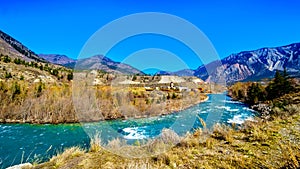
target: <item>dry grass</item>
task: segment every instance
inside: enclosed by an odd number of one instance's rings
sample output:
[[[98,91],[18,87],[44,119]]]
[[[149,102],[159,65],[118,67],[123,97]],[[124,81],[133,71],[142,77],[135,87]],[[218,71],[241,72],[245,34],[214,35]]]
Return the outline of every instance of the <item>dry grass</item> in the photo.
[[[177,145],[173,147],[168,146],[172,142],[178,142],[178,137],[172,132],[166,129],[159,140],[152,140],[144,144],[139,144],[132,146],[120,144],[121,140],[115,140],[108,144],[114,151],[108,151],[104,148],[90,149],[90,151],[73,158],[68,158],[63,155],[54,158],[63,158],[57,162],[64,162],[57,168],[299,168],[300,158],[300,112],[298,111],[299,105],[296,105],[286,108],[294,114],[288,116],[274,117],[272,121],[265,121],[249,122],[243,126],[240,130],[234,130],[228,126],[217,124],[211,133],[206,130],[197,129],[193,134],[187,134],[186,137],[180,139]],[[133,158],[129,156],[122,156],[111,153],[115,151],[123,152],[135,151],[135,155],[140,154],[140,158]],[[51,161],[35,166],[35,168],[51,168],[56,164]],[[143,157],[146,150],[149,154]]]
[[[208,97],[197,89],[187,92],[180,92],[174,89],[166,91],[157,90],[151,91],[146,91],[144,87],[116,86],[106,83],[97,86],[93,85],[93,78],[89,79],[77,77],[74,82],[70,82],[65,79],[67,70],[60,70],[60,75],[65,77],[60,80],[54,80],[54,82],[32,82],[40,75],[44,73],[47,75],[49,73],[38,69],[30,67],[29,74],[32,74],[32,78],[30,81],[27,77],[20,81],[21,76],[17,72],[25,73],[28,70],[20,71],[26,67],[23,65],[15,65],[12,63],[5,63],[5,65],[13,66],[13,69],[19,70],[13,73],[13,78],[5,79],[0,74],[0,122],[13,123],[51,123],[55,124],[60,123],[88,122],[111,119],[125,118],[139,118],[162,115],[180,111],[199,103]],[[85,77],[84,73],[80,73]]]
[[[51,167],[47,166],[48,165],[43,165],[43,164],[38,167],[43,168],[60,168],[64,166],[67,162],[73,159],[75,159],[84,155],[85,151],[82,149],[78,147],[73,147],[68,149],[67,149],[62,153],[52,157],[49,161],[48,163],[51,164]]]

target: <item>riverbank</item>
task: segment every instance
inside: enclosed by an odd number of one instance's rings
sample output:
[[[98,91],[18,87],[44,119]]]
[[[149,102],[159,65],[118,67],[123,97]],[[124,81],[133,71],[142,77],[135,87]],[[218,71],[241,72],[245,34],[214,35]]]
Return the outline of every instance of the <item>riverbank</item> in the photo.
[[[66,150],[62,153],[52,158],[47,162],[40,164],[35,164],[32,168],[105,168],[109,167],[116,168],[132,167],[137,168],[225,168],[300,168],[300,140],[298,139],[300,135],[300,104],[291,104],[284,110],[278,111],[278,114],[272,116],[272,120],[265,121],[258,118],[255,122],[246,122],[238,131],[228,126],[219,125],[215,125],[212,132],[200,129],[182,139],[175,147],[164,153],[148,157],[137,159],[127,158],[111,153],[95,142],[92,142],[90,150],[84,150],[76,147]],[[151,145],[154,152],[162,146],[155,147]],[[117,145],[115,150],[121,150],[123,146],[119,147]],[[138,145],[132,146],[133,150]]]
[[[129,88],[128,91],[118,90],[113,87],[109,86],[92,87],[92,96],[96,101],[94,102],[95,106],[92,112],[85,110],[82,112],[74,110],[79,106],[84,107],[91,105],[89,101],[90,97],[89,95],[85,100],[84,95],[80,95],[79,101],[75,106],[72,83],[49,84],[39,83],[30,83],[23,81],[18,82],[16,81],[0,81],[0,97],[1,101],[0,106],[0,123],[20,123],[43,124],[56,124],[67,123],[90,122],[94,122],[104,120],[125,119],[132,118],[142,118],[165,115],[178,112],[191,107],[208,99],[207,95],[201,92],[197,89],[187,92],[180,92],[175,90],[161,91],[146,91],[144,87],[136,88]]]
[[[247,121],[236,130],[236,126],[230,127],[229,126],[216,124],[211,132],[205,129],[198,129],[193,134],[189,134],[182,138],[177,145],[168,151],[151,157],[146,157],[139,159],[132,159],[114,154],[108,151],[95,141],[91,141],[91,148],[88,150],[83,150],[75,147],[67,150],[51,159],[47,163],[37,164],[32,168],[49,168],[54,166],[58,168],[104,168],[109,166],[114,168],[127,167],[134,167],[139,168],[143,167],[152,168],[300,168],[300,162],[300,127],[300,92],[292,92],[269,102],[268,107],[269,105],[271,110],[268,119],[258,117],[253,121]],[[161,146],[154,146],[150,143],[145,145],[151,148],[151,152],[158,152],[165,143],[164,141]],[[122,145],[118,145],[113,153],[122,150]],[[173,135],[167,139],[179,138]],[[133,145],[131,150],[135,150],[137,145]]]
[[[133,117],[124,117],[124,116],[112,118],[107,118],[103,120],[113,120],[119,119],[126,120],[130,118],[138,119],[141,118],[147,118],[157,116],[166,115],[179,112],[194,106],[201,103],[205,102],[210,98],[206,95],[203,95],[201,99],[197,100],[195,100],[195,102],[188,104],[186,104],[181,106],[177,106],[175,105],[180,105],[175,102],[167,102],[164,110],[158,111],[158,112],[154,114],[150,114],[144,115],[142,116],[137,114]],[[102,120],[102,119],[97,120],[85,121],[78,121],[77,119],[65,120],[62,122],[57,121],[53,123],[53,122],[48,121],[32,120],[27,119],[27,120],[21,119],[23,120],[17,119],[0,119],[0,123],[10,123],[21,124],[25,123],[32,124],[67,124],[71,123],[88,122],[97,122]],[[186,100],[182,100],[183,102]]]
[[[174,128],[172,126],[177,126],[174,130],[178,135],[183,136],[188,132],[193,131],[193,128],[203,128],[202,124],[199,118],[203,119],[207,128],[211,129],[213,124],[217,121],[223,124],[228,124],[229,121],[234,121],[238,119],[243,121],[252,117],[253,112],[246,108],[243,104],[236,102],[232,102],[223,94],[209,94],[209,100],[200,104],[176,113],[155,117],[138,119],[120,120],[114,120],[102,122],[92,123],[48,125],[16,124],[0,124],[0,130],[2,134],[0,140],[3,144],[0,148],[6,151],[0,151],[0,159],[6,159],[2,165],[7,166],[20,163],[24,158],[23,162],[44,162],[50,160],[48,159],[67,148],[75,146],[85,147],[87,151],[89,145],[90,137],[93,137],[94,129],[101,132],[101,140],[105,147],[112,140],[119,137],[122,144],[124,140],[131,145],[145,144],[149,138],[159,138],[161,131],[165,128]],[[225,104],[223,99],[226,99],[226,109],[220,106]],[[217,114],[222,114],[222,118],[219,116],[214,116]],[[143,141],[139,140],[137,143],[136,139],[143,139]],[[138,157],[142,154],[137,154],[134,156]],[[116,151],[119,152],[124,152],[126,155],[126,151]],[[23,151],[25,152],[23,157]]]

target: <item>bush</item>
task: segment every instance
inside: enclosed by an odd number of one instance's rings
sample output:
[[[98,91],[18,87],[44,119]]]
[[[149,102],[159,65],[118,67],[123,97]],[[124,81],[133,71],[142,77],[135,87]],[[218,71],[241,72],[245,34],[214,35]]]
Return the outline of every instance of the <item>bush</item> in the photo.
[[[21,90],[20,85],[16,82],[14,82],[12,86],[11,92],[12,90],[12,96],[11,97],[13,101],[15,99],[17,95],[21,94]]]
[[[7,79],[12,78],[12,76],[10,72],[5,72],[5,78]]]
[[[44,87],[43,83],[41,82],[41,78],[40,81],[37,87],[36,88],[36,97],[40,97],[42,93],[42,91]]]
[[[177,97],[177,96],[174,92],[172,95],[172,99],[176,99]]]
[[[5,55],[3,58],[3,62],[8,63],[12,62],[11,61],[11,58],[9,56]]]
[[[73,73],[72,72],[67,75],[67,79],[68,81],[73,80]]]
[[[59,73],[57,69],[53,69],[51,72],[52,75],[57,76],[58,76]]]
[[[134,81],[138,78],[137,77],[135,74],[132,79],[132,81]]]
[[[14,58],[14,63],[18,65],[21,64],[21,59],[17,58],[15,60]]]

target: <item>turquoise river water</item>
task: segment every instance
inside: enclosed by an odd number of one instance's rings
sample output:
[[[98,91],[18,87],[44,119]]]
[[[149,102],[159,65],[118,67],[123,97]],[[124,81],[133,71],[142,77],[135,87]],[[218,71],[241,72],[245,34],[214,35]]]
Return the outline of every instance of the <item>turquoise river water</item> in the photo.
[[[202,127],[198,117],[201,117],[206,123],[208,128],[217,123],[231,124],[232,123],[241,124],[246,120],[251,120],[255,116],[255,112],[247,107],[248,106],[240,102],[233,101],[224,94],[209,94],[209,100],[177,113],[161,116],[141,119],[119,120],[115,120],[95,123],[75,124],[45,125],[21,124],[0,124],[0,168],[5,168],[9,166],[26,162],[31,162],[35,160],[41,162],[60,152],[65,148],[73,146],[79,146],[85,148],[89,148],[90,136],[96,131],[100,131],[103,142],[119,137],[126,139],[128,143],[132,143],[137,140],[157,137],[165,127],[174,130],[178,135],[183,135],[187,132],[191,132],[196,128]]]

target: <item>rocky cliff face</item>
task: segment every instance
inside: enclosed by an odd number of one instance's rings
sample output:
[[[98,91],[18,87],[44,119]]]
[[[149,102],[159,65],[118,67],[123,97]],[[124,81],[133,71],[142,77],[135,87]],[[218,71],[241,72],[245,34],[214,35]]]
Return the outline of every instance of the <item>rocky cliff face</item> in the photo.
[[[285,67],[290,74],[300,75],[300,43],[296,43],[285,46],[272,48],[264,48],[252,51],[246,51],[231,55],[221,60],[222,65],[214,65],[215,63],[213,62],[205,66],[201,66],[196,70],[194,75],[199,77],[208,81],[212,81],[216,82],[223,78],[229,83],[231,82],[262,78],[267,77],[273,76],[276,70],[283,71]],[[211,72],[207,73],[206,67],[214,67]]]

